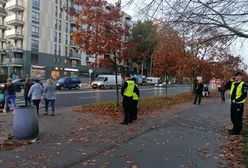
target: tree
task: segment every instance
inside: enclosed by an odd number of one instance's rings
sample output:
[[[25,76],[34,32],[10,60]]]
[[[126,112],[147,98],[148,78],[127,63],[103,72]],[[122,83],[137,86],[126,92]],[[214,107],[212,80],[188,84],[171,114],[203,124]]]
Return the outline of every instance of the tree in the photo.
[[[140,21],[139,20],[137,24],[135,24],[131,31],[130,39],[129,40],[130,44],[132,44],[132,47],[128,48],[128,49],[123,56],[124,59],[131,59],[133,63],[134,62],[141,62],[141,73],[143,76],[144,72],[144,63],[146,63],[148,61],[149,66],[152,63],[151,56],[153,52],[154,48],[156,44],[156,40],[155,37],[157,29],[157,25],[153,24],[153,22],[148,20],[143,22]]]
[[[77,10],[73,8],[67,9],[67,11],[71,16],[76,17],[74,21],[76,25],[77,29],[76,31],[72,33],[73,40],[76,45],[84,52],[89,55],[95,55],[96,57],[107,54],[111,57],[107,58],[113,62],[116,79],[116,87],[117,101],[117,105],[119,105],[119,99],[117,77],[117,62],[121,53],[122,48],[125,46],[125,42],[122,37],[126,35],[127,31],[126,27],[122,20],[123,14],[121,11],[121,4],[118,2],[112,5],[107,4],[107,2],[103,0],[74,0],[81,8],[81,10]]]
[[[146,0],[147,3],[139,4],[143,6],[140,13],[150,18],[157,19],[165,20],[171,23],[178,23],[189,29],[196,28],[198,29],[200,27],[205,30],[210,29],[214,29],[219,31],[217,32],[222,32],[221,36],[236,36],[246,38],[248,38],[247,26],[248,18],[247,8],[248,0],[241,0],[243,1],[235,0],[180,0],[175,0],[171,1],[167,0]],[[133,2],[138,0],[130,0]]]
[[[156,76],[165,77],[166,87],[166,96],[167,94],[167,90],[168,76],[171,75],[176,76],[177,71],[181,65],[181,60],[182,62],[184,56],[183,49],[183,42],[179,37],[175,31],[166,25],[162,25],[162,27],[158,33],[157,38],[157,45],[153,54],[154,60],[153,65],[154,63],[154,71]]]

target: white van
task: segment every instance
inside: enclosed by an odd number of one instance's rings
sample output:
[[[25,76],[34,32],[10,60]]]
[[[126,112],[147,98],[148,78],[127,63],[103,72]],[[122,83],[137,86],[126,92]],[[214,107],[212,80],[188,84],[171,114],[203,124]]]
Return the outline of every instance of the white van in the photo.
[[[99,88],[103,89],[104,88],[115,88],[116,81],[115,80],[115,75],[99,75],[92,83],[91,85],[93,89]],[[117,78],[118,87],[120,87],[122,83],[122,79],[120,75],[118,75]]]
[[[159,83],[160,82],[160,78],[156,77],[148,77],[145,79],[145,83],[149,85],[153,85]]]

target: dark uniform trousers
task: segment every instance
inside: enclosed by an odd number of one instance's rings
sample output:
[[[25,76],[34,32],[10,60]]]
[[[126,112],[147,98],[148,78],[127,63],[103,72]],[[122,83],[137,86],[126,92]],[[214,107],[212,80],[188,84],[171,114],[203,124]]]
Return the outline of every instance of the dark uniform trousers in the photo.
[[[123,122],[125,123],[132,122],[133,112],[133,97],[129,97],[125,96],[124,95],[122,103],[124,110],[124,116],[125,114],[124,120]]]
[[[132,120],[136,120],[137,118],[138,106],[137,108],[138,104],[138,100],[133,100],[133,109]]]
[[[244,120],[242,120],[244,108],[244,104],[242,103],[233,103],[232,101],[231,106],[231,121],[233,125],[233,130],[234,132],[239,134],[241,132],[242,128],[242,121]]]

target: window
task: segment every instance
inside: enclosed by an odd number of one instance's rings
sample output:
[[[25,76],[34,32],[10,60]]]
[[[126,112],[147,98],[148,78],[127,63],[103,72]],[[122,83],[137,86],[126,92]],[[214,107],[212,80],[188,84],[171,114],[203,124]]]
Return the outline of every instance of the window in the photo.
[[[34,11],[32,11],[32,22],[39,22],[39,13]]]
[[[72,60],[71,64],[72,62],[72,67],[76,67],[77,65],[77,61],[76,60]]]
[[[32,25],[32,36],[39,37],[39,27]]]
[[[55,7],[55,17],[58,17],[58,9],[59,8]]]
[[[59,40],[58,40],[60,44],[61,42],[61,33],[59,33],[59,38],[58,36]]]
[[[58,20],[56,18],[55,23],[55,28],[57,31],[58,25]]]
[[[68,23],[66,21],[66,28],[65,29],[67,34],[68,32]]]
[[[54,47],[54,54],[57,55],[57,44],[55,44]]]
[[[32,6],[36,8],[39,8],[40,4],[40,0],[32,0]]]
[[[59,29],[61,32],[61,21],[60,19],[58,23],[59,25]]]
[[[67,46],[68,42],[68,37],[69,36],[65,35],[65,43]]]
[[[65,56],[68,56],[68,49],[69,48],[65,47]]]
[[[57,32],[55,30],[54,37],[54,41],[57,42]]]
[[[38,62],[38,55],[36,54],[31,54],[31,64],[37,64]]]
[[[57,46],[59,47],[58,50],[58,55],[61,55],[61,45]]]
[[[34,39],[32,39],[31,42],[31,50],[39,50],[39,41]]]

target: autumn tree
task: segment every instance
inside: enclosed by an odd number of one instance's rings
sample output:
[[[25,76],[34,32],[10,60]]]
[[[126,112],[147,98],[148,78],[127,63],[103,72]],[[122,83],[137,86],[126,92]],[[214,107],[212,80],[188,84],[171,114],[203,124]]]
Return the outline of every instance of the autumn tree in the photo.
[[[89,55],[95,55],[96,57],[100,56],[109,55],[108,60],[113,63],[116,79],[116,86],[117,102],[117,106],[119,103],[119,99],[117,77],[117,62],[121,53],[121,49],[125,46],[125,42],[122,37],[127,34],[126,27],[122,20],[123,16],[121,9],[121,4],[118,2],[114,4],[110,5],[106,1],[102,0],[75,0],[74,3],[80,5],[80,11],[73,8],[66,9],[71,16],[75,18],[74,20],[77,29],[72,34],[73,40],[76,45],[84,52]]]
[[[156,46],[153,54],[154,60],[153,65],[154,63],[154,72],[156,76],[161,76],[159,77],[165,78],[166,86],[167,86],[168,80],[168,76],[176,76],[177,72],[177,71],[181,65],[181,60],[182,62],[184,56],[183,49],[183,42],[179,37],[175,31],[169,27],[165,25],[161,25],[161,27],[158,33],[157,34],[157,46]],[[166,88],[166,96],[167,94],[167,87]]]

